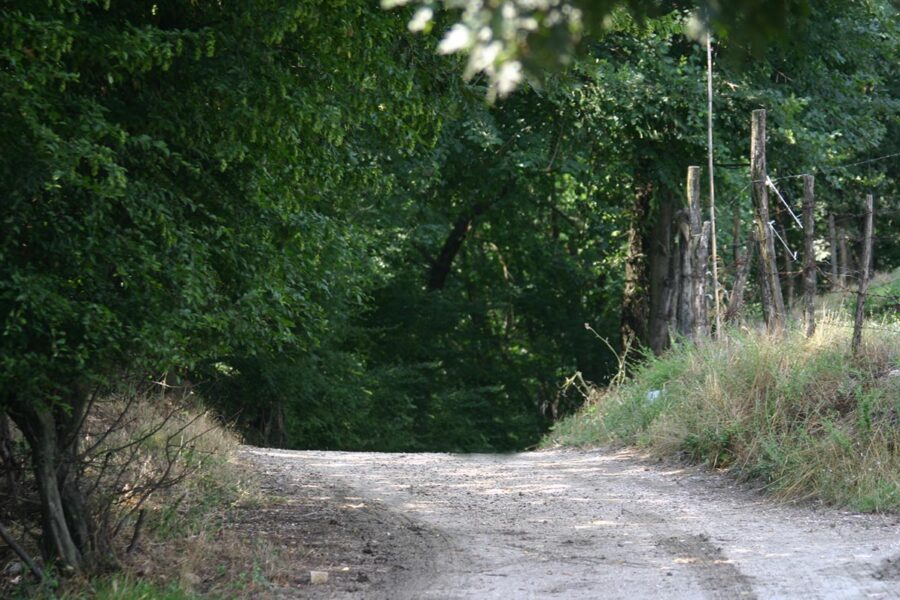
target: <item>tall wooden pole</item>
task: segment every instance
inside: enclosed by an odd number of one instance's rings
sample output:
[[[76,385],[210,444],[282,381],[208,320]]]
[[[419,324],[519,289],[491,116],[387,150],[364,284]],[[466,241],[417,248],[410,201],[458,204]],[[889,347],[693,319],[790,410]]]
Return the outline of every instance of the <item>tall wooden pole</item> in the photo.
[[[869,280],[869,265],[871,261],[873,236],[873,195],[866,195],[866,211],[863,241],[863,253],[860,265],[860,276],[853,334],[851,348],[854,355],[858,353],[861,342],[861,332],[864,319],[865,305]]]
[[[805,258],[804,269],[804,286],[805,332],[807,337],[811,337],[814,333],[816,328],[814,307],[816,292],[816,265],[814,243],[815,230],[814,213],[815,208],[814,187],[814,176],[805,174],[803,178],[804,188],[803,213],[804,237],[804,254]]]
[[[756,226],[762,276],[762,289],[764,316],[769,331],[783,331],[785,320],[785,311],[775,256],[774,239],[769,219],[768,195],[766,161],[766,110],[753,110],[752,117],[751,140],[751,177],[753,202],[756,210]]]
[[[715,336],[719,336],[722,327],[720,300],[720,293],[718,273],[717,240],[715,200],[714,161],[713,136],[713,77],[711,39],[711,35],[708,29],[707,36],[707,81],[708,103],[708,158],[711,240],[713,287],[715,306]]]

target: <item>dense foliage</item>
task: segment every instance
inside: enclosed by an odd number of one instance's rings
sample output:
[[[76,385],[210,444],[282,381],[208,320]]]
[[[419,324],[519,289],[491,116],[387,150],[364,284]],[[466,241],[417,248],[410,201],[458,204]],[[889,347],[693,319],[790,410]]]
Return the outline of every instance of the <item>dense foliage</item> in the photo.
[[[296,447],[384,449],[508,450],[533,446],[554,420],[578,405],[559,384],[575,372],[599,382],[615,373],[621,331],[650,348],[669,339],[652,317],[665,262],[667,223],[681,207],[686,166],[705,163],[705,49],[697,41],[695,15],[679,1],[662,12],[631,3],[645,19],[605,2],[603,27],[588,34],[570,62],[495,104],[486,104],[491,78],[463,80],[464,62],[435,51],[454,15],[434,14],[435,28],[424,36],[406,31],[413,10],[385,11],[362,0],[245,0],[234,3],[107,3],[89,0],[19,1],[0,8],[0,177],[4,198],[0,218],[0,409],[20,427],[34,454],[35,478],[41,494],[47,553],[75,566],[104,551],[96,533],[84,525],[77,479],[78,430],[93,398],[134,380],[162,376],[194,382],[223,418],[236,421],[251,442]],[[740,9],[717,30],[734,34],[716,44],[716,135],[722,248],[740,248],[750,213],[746,168],[750,109],[770,110],[769,169],[796,207],[797,173],[817,174],[821,217],[833,212],[848,231],[857,231],[861,193],[879,195],[876,265],[885,269],[900,262],[900,241],[892,233],[897,217],[898,18],[889,1],[819,2],[779,21],[780,41],[764,53],[742,46]],[[777,210],[790,246],[801,245],[786,211]],[[721,257],[727,288],[734,251]]]

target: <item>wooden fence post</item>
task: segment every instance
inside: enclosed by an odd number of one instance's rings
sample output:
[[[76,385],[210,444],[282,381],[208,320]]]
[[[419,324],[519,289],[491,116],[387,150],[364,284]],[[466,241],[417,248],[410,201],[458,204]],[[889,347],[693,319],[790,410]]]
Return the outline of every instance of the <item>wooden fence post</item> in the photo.
[[[706,296],[707,278],[707,269],[709,261],[709,241],[710,221],[701,223],[702,213],[700,202],[700,168],[692,165],[688,170],[686,189],[689,210],[680,212],[678,225],[680,246],[678,275],[680,282],[677,294],[676,323],[678,332],[696,341],[709,336],[708,304]]]
[[[689,166],[686,185],[689,205],[690,240],[691,280],[691,300],[693,321],[691,331],[692,338],[698,340],[709,336],[708,305],[706,295],[707,269],[709,260],[709,238],[710,222],[702,222],[702,211],[700,201],[700,166]]]
[[[830,249],[831,255],[830,262],[831,272],[831,278],[830,287],[832,291],[837,289],[839,284],[838,273],[838,252],[837,237],[834,216],[831,212],[828,217],[828,221],[830,240]]]
[[[869,280],[869,265],[871,261],[873,237],[873,197],[870,193],[866,198],[866,207],[865,224],[863,240],[863,253],[860,265],[861,270],[858,291],[857,302],[851,349],[854,356],[858,353],[861,342],[861,334],[864,317],[865,304]]]
[[[762,294],[764,315],[768,331],[783,331],[785,320],[785,310],[775,258],[774,240],[769,219],[768,194],[765,148],[766,144],[766,110],[759,109],[752,111],[751,151],[751,177],[753,202],[756,210],[756,226],[762,276]]]
[[[678,218],[679,246],[678,257],[679,261],[678,278],[679,278],[676,314],[676,329],[680,335],[687,337],[692,336],[695,317],[693,310],[692,292],[693,288],[693,267],[691,241],[692,237],[689,211],[680,211]]]
[[[803,213],[805,262],[804,267],[804,297],[806,332],[806,336],[810,337],[814,334],[816,325],[815,320],[815,310],[816,282],[817,278],[814,242],[815,231],[814,212],[815,207],[814,188],[814,177],[810,175],[803,175],[804,190]]]

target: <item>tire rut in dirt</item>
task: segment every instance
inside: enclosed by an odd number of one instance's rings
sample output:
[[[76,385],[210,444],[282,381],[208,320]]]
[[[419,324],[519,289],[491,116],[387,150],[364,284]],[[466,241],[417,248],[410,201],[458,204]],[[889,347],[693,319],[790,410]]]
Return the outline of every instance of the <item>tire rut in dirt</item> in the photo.
[[[454,555],[441,533],[360,494],[357,490],[295,462],[288,463],[262,452],[244,452],[241,457],[257,466],[262,475],[260,485],[265,497],[263,505],[232,512],[230,527],[250,539],[264,538],[279,551],[284,570],[274,583],[273,597],[310,599],[371,598],[376,600],[403,597],[401,592],[437,571],[436,556]],[[309,574],[313,569],[329,572],[329,583],[322,586],[310,585]]]
[[[750,580],[732,562],[728,560],[720,548],[711,543],[707,536],[700,534],[668,537],[658,541],[657,546],[670,553],[675,561],[689,565],[705,590],[711,598],[724,600],[733,598],[756,599]]]

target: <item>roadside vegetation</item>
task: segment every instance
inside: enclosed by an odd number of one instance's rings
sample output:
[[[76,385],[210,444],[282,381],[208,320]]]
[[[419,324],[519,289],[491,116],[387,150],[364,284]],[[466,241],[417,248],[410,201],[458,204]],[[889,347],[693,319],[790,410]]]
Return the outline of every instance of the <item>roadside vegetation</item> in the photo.
[[[654,455],[700,462],[762,485],[768,491],[784,499],[815,500],[865,511],[900,510],[900,330],[896,312],[868,321],[859,356],[850,355],[851,321],[845,312],[821,311],[815,334],[806,339],[799,324],[780,337],[755,328],[729,329],[723,339],[700,344],[680,343],[659,357],[647,357],[627,381],[604,388],[585,386],[586,404],[579,412],[557,424],[543,444],[575,445],[624,444],[642,447]],[[900,273],[879,276],[877,289],[890,290],[900,279]],[[841,306],[838,293],[824,298],[824,306]]]
[[[37,584],[20,556],[0,545],[0,562],[5,568],[0,581],[0,597],[30,597],[67,600],[94,599],[193,598],[203,596],[237,598],[260,597],[277,563],[277,555],[264,544],[253,544],[230,533],[226,526],[230,509],[259,506],[262,501],[254,475],[234,460],[240,438],[205,410],[194,396],[178,400],[143,391],[97,399],[88,415],[81,444],[82,458],[77,464],[79,480],[85,483],[89,514],[103,531],[94,532],[95,539],[106,538],[110,545],[105,565],[91,576],[73,576],[52,566],[44,567],[44,582]],[[16,524],[10,533],[25,541],[22,548],[31,558],[41,555],[35,535],[38,517],[33,510],[38,494],[26,464],[26,445],[15,427],[10,432],[12,454],[8,480],[1,497],[3,521]]]

